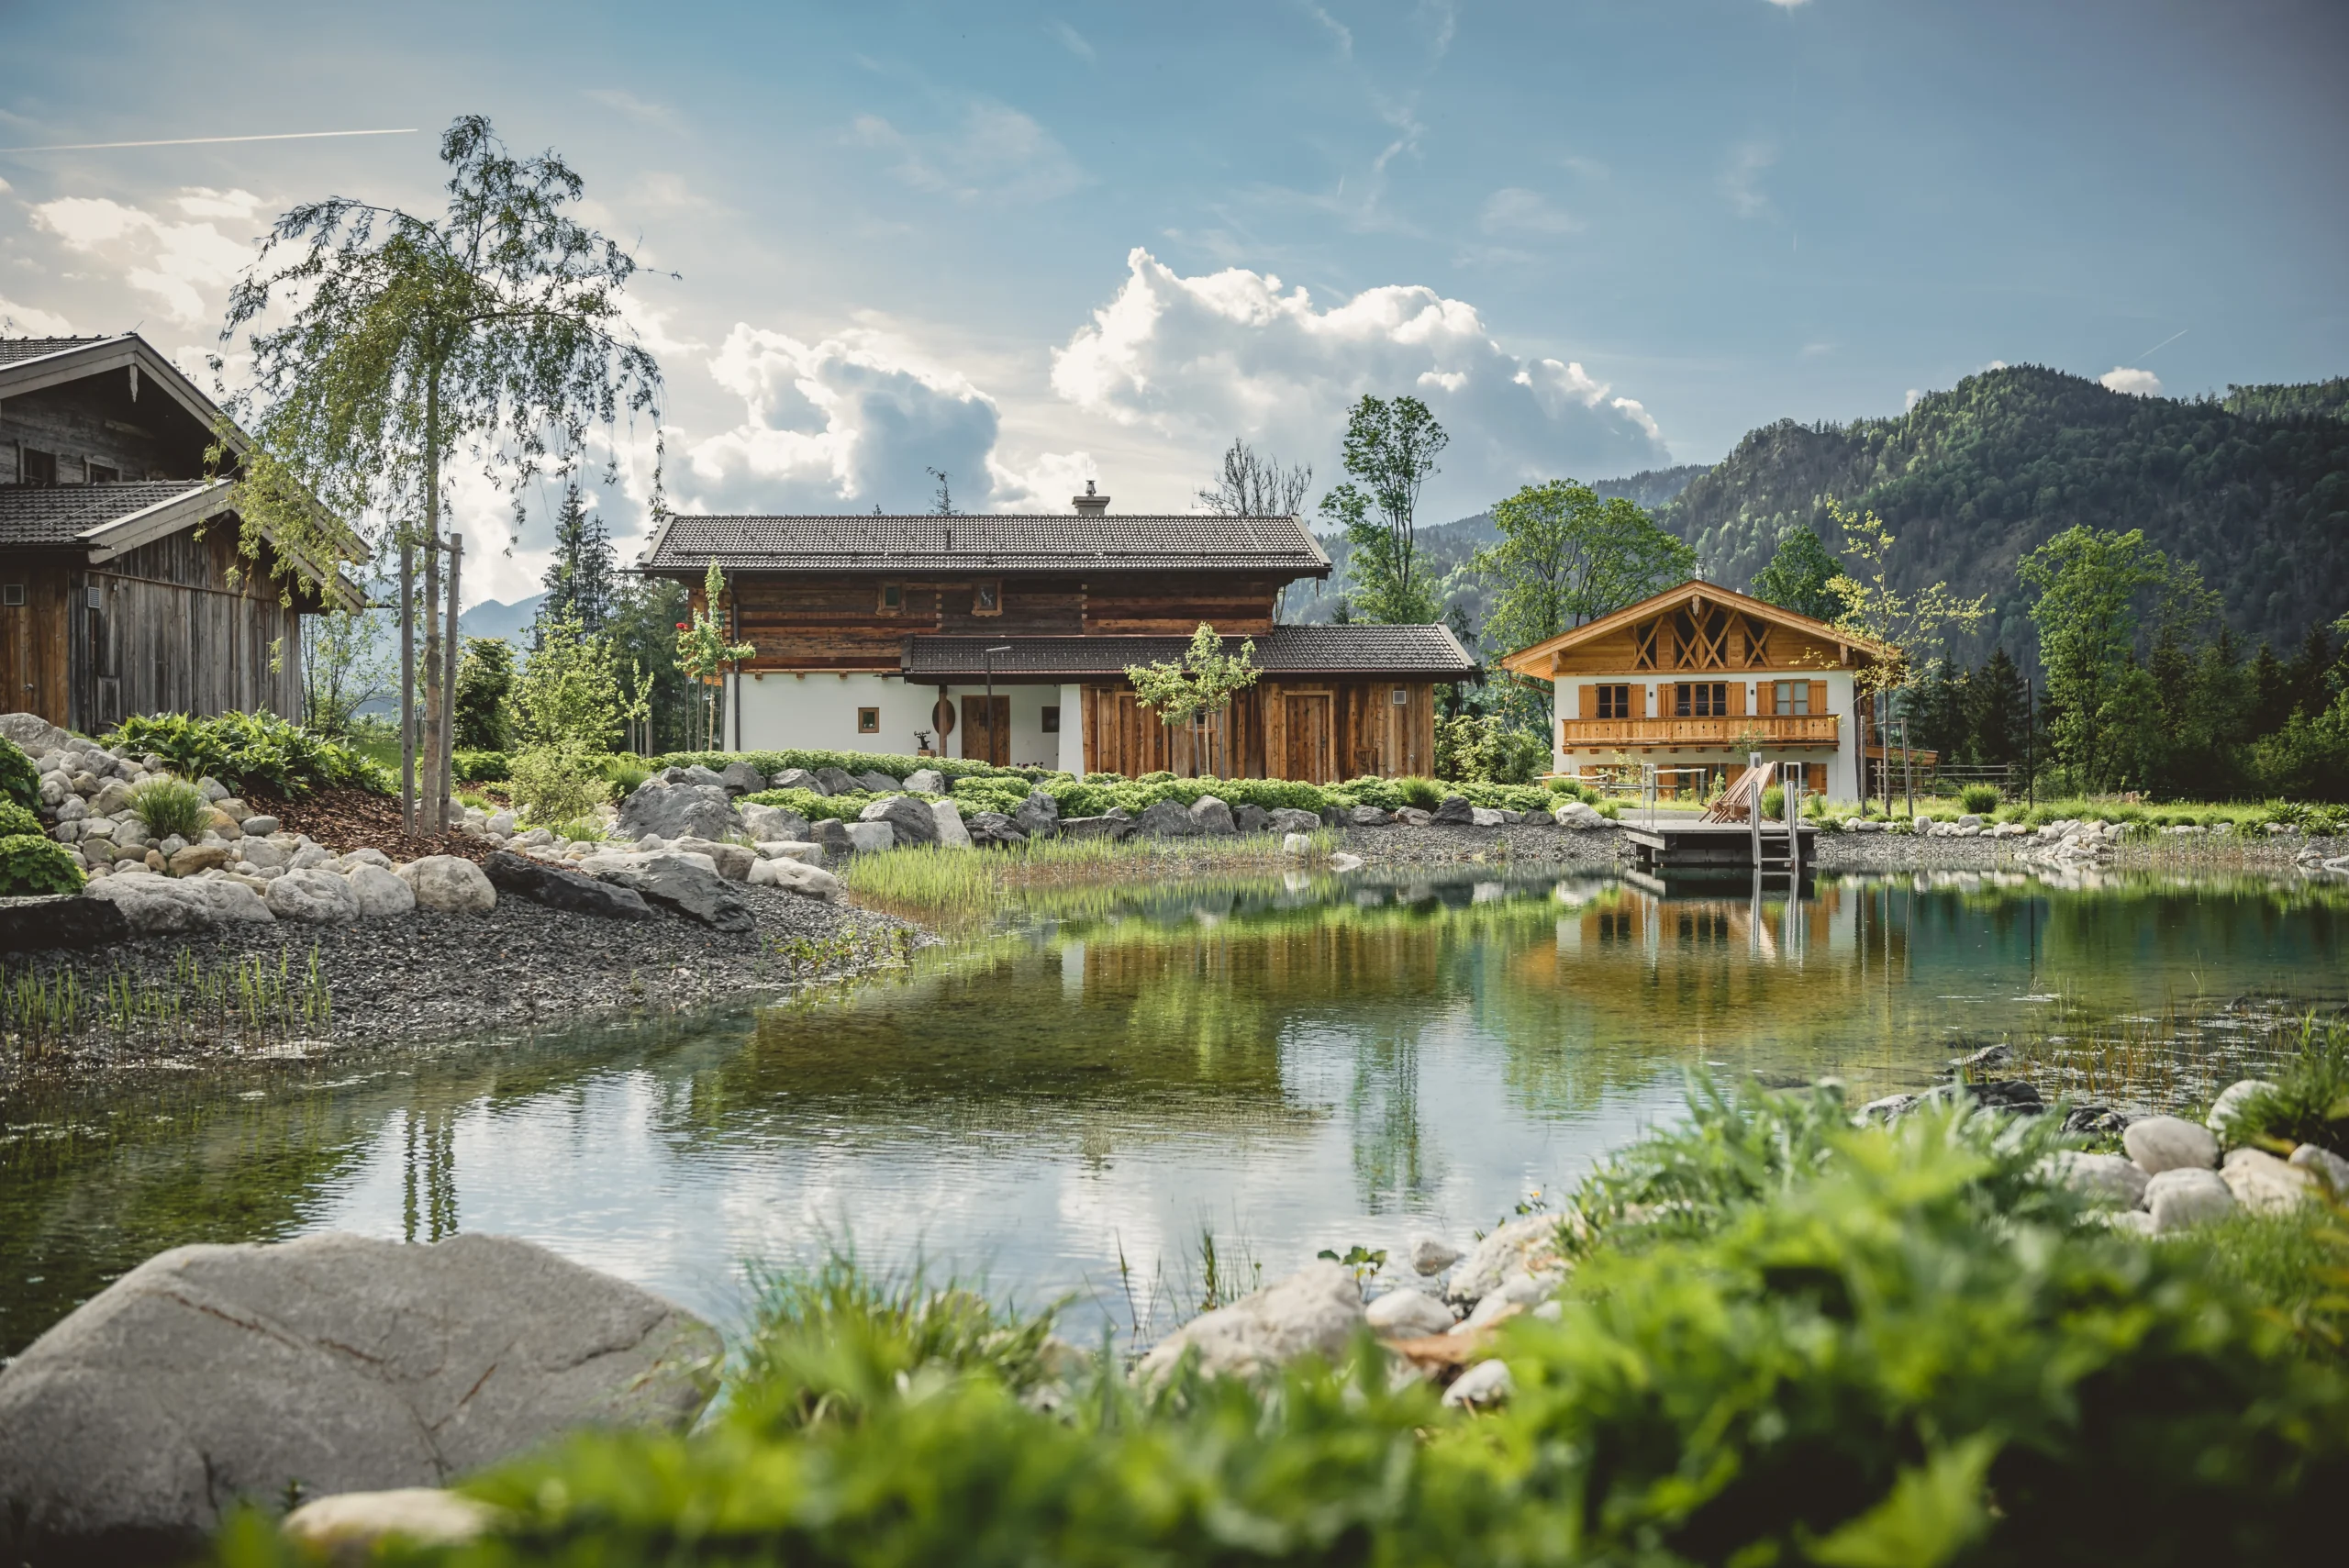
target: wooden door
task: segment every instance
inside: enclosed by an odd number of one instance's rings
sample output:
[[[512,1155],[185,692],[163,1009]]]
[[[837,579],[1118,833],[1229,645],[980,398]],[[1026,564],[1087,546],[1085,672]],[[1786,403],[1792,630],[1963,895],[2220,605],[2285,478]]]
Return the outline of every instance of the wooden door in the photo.
[[[1283,776],[1289,780],[1322,784],[1334,782],[1332,764],[1331,698],[1327,695],[1290,695],[1284,698],[1286,750]]]
[[[997,766],[1009,766],[1009,737],[1008,695],[997,695],[991,701],[984,695],[964,695],[962,700],[963,756],[966,759],[985,761]]]

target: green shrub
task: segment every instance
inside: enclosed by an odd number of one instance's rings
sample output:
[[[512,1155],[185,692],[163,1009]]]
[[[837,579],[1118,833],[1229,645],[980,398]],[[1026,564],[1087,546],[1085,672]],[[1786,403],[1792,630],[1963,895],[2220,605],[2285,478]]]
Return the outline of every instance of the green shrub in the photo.
[[[0,799],[0,838],[24,836],[47,837],[44,825],[33,811],[11,799]]]
[[[2349,1156],[2349,1021],[2337,1018],[2321,1023],[2312,1015],[2303,1021],[2296,1052],[2274,1076],[2275,1089],[2254,1094],[2239,1110],[2226,1140],[2235,1145],[2265,1143],[2283,1152],[2300,1143],[2311,1143]]]
[[[646,765],[644,759],[628,754],[615,754],[603,761],[603,771],[616,796],[625,797],[652,776],[653,770]]]
[[[300,795],[323,787],[351,787],[385,795],[396,788],[392,774],[347,744],[323,738],[272,713],[230,713],[206,719],[167,713],[128,718],[102,742],[116,752],[161,754],[172,772],[190,780],[210,776],[240,795],[257,783],[280,795]]]
[[[1771,785],[1763,791],[1761,802],[1762,816],[1768,821],[1783,821],[1786,810],[1786,792],[1781,785]]]
[[[1442,786],[1433,779],[1422,777],[1408,777],[1396,781],[1397,792],[1407,805],[1419,809],[1432,810],[1442,803],[1444,792]]]
[[[0,795],[28,811],[37,811],[41,804],[39,774],[32,758],[12,741],[0,737]]]
[[[592,816],[596,806],[608,800],[609,787],[596,757],[550,748],[536,748],[516,753],[512,760],[510,792],[520,818],[532,825],[553,825]]]
[[[132,808],[155,840],[175,836],[191,842],[202,836],[213,811],[199,787],[181,778],[152,778],[138,785],[132,793]]]
[[[63,845],[38,833],[0,837],[0,897],[78,894],[86,879],[79,859]]]
[[[505,783],[510,778],[510,758],[505,751],[457,750],[451,754],[455,777],[460,781],[477,784]]]
[[[1967,814],[1985,815],[1994,812],[2000,806],[2001,795],[1998,786],[1987,783],[1970,783],[1961,787],[1958,794],[1959,802]]]

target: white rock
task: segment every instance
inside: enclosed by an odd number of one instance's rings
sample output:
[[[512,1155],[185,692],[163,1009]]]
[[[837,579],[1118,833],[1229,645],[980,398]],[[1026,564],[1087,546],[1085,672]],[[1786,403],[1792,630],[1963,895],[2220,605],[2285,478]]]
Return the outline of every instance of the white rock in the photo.
[[[84,895],[110,900],[123,912],[134,935],[144,936],[206,929],[223,923],[265,922],[275,918],[269,907],[248,887],[235,880],[170,879],[139,868],[122,867],[86,890]]]
[[[947,785],[942,774],[934,769],[923,768],[916,771],[905,779],[903,786],[907,791],[929,795],[941,795],[946,793]]]
[[[89,807],[79,796],[68,795],[58,806],[57,817],[60,823],[78,822],[89,815]]]
[[[2142,1209],[2110,1210],[2102,1217],[2109,1227],[2116,1231],[2143,1237],[2150,1237],[2157,1233],[2154,1215]]]
[[[1199,1316],[1162,1340],[1141,1360],[1136,1374],[1147,1382],[1168,1374],[1186,1351],[1196,1351],[1200,1369],[1210,1375],[1250,1375],[1271,1371],[1288,1361],[1309,1352],[1337,1363],[1365,1320],[1358,1284],[1349,1268],[1324,1259],[1227,1307]]]
[[[1464,1304],[1479,1302],[1520,1275],[1553,1275],[1564,1267],[1557,1251],[1559,1219],[1556,1215],[1532,1214],[1507,1221],[1481,1239],[1452,1275],[1444,1292],[1448,1300]]]
[[[2205,1125],[2223,1142],[2231,1142],[2230,1129],[2248,1101],[2255,1095],[2276,1091],[2277,1086],[2268,1080],[2245,1079],[2232,1084],[2218,1095],[2205,1119]]]
[[[344,874],[357,901],[360,917],[366,918],[391,917],[411,914],[417,905],[414,892],[407,883],[384,866],[362,862],[353,866]]]
[[[2349,1161],[2320,1146],[2304,1143],[2296,1148],[2288,1161],[2289,1165],[2309,1172],[2320,1183],[2328,1186],[2337,1195],[2349,1198]]]
[[[2149,1175],[2132,1161],[2119,1156],[2063,1151],[2054,1158],[2055,1174],[2064,1184],[2099,1205],[2134,1209],[2142,1206]]]
[[[842,884],[836,874],[793,858],[759,859],[751,868],[747,879],[750,885],[780,887],[801,895],[829,901],[836,901],[841,894]]]
[[[239,826],[247,835],[264,837],[276,832],[281,828],[279,819],[272,816],[257,815],[241,819]]]
[[[382,1491],[343,1493],[306,1502],[285,1516],[280,1527],[283,1535],[330,1562],[371,1562],[379,1545],[395,1540],[416,1546],[441,1547],[461,1545],[484,1536],[500,1517],[497,1508],[462,1495],[433,1487],[410,1487]]]
[[[2311,1198],[2316,1182],[2311,1173],[2261,1151],[2246,1148],[2231,1151],[2220,1175],[2239,1204],[2255,1214],[2285,1213]]]
[[[858,852],[879,852],[893,849],[897,842],[895,828],[888,822],[875,819],[843,823],[853,850]]]
[[[2134,1120],[2123,1132],[2123,1145],[2130,1158],[2151,1176],[2176,1169],[2212,1169],[2220,1158],[2218,1141],[2209,1129],[2178,1118],[2161,1116]]]
[[[930,804],[937,823],[939,843],[941,848],[968,849],[973,847],[973,842],[956,803],[950,798],[941,798]]]
[[[1433,1297],[1417,1289],[1404,1288],[1392,1291],[1370,1303],[1364,1316],[1372,1330],[1383,1338],[1415,1338],[1447,1333],[1455,1322],[1452,1311]]]
[[[2237,1209],[2237,1200],[2228,1185],[2216,1172],[2202,1167],[2182,1166],[2165,1170],[2154,1175],[2147,1185],[2146,1203],[2156,1232],[2168,1235],[2208,1221],[2221,1218]]]
[[[1508,819],[1506,814],[1499,809],[1476,806],[1471,806],[1471,825],[1479,828],[1495,828],[1505,825]]]
[[[508,811],[500,811],[487,817],[484,823],[484,831],[501,837],[511,837],[518,831],[518,823],[514,812]]]
[[[483,871],[471,861],[450,855],[425,856],[400,868],[397,873],[410,886],[419,907],[445,912],[486,913],[495,907],[495,890]]]
[[[230,797],[228,789],[217,780],[207,775],[197,781],[197,788],[208,804],[216,804]]]
[[[387,871],[391,870],[394,863],[389,856],[380,850],[370,847],[362,847],[350,851],[342,857],[348,867],[364,864],[374,866]]]
[[[1600,812],[1586,802],[1575,801],[1559,806],[1553,814],[1556,826],[1580,831],[1586,831],[1609,827],[1609,821]]]
[[[1410,1237],[1407,1244],[1408,1261],[1414,1271],[1422,1275],[1431,1275],[1440,1273],[1464,1256],[1461,1251],[1441,1237],[1429,1233],[1419,1233]]]
[[[1505,1403],[1513,1394],[1513,1379],[1506,1363],[1497,1359],[1480,1362],[1467,1369],[1447,1388],[1442,1397],[1443,1406],[1457,1408],[1483,1408]]]
[[[1330,871],[1341,873],[1350,873],[1361,869],[1365,863],[1362,858],[1349,853],[1340,852],[1330,855],[1327,863]]]
[[[288,871],[306,871],[328,865],[334,858],[328,851],[314,842],[305,842],[298,847],[287,862]]]
[[[1304,856],[1311,853],[1313,846],[1311,838],[1304,832],[1290,832],[1284,836],[1282,846],[1284,853],[1292,856]]]
[[[340,875],[318,868],[289,869],[284,876],[271,881],[266,897],[267,906],[277,919],[318,925],[347,924],[360,918],[361,904],[350,882]]]

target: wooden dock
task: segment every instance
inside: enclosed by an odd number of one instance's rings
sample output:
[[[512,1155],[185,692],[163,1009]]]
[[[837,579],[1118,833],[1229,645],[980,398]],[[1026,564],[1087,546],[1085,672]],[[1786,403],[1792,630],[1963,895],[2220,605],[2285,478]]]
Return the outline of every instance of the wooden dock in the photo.
[[[1620,823],[1626,837],[1634,847],[1636,869],[1652,877],[1747,876],[1758,869],[1765,875],[1786,875],[1794,867],[1790,849],[1798,848],[1801,874],[1809,876],[1815,869],[1817,828],[1805,824],[1792,845],[1785,825],[1765,821],[1760,836],[1760,861],[1757,868],[1754,832],[1749,824],[1706,822],[1690,817],[1675,819],[1659,815],[1653,818],[1626,813]]]

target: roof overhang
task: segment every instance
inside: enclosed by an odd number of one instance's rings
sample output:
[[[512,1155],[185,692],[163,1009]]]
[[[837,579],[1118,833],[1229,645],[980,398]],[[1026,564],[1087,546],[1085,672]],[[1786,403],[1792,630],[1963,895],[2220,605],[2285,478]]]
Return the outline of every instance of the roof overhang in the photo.
[[[1830,624],[1699,579],[1691,579],[1670,589],[1506,656],[1499,664],[1510,673],[1544,681],[1557,677],[1559,656],[1575,647],[1613,634],[1625,627],[1699,601],[1792,628],[1837,648],[1842,667],[1901,662],[1900,651],[1868,639],[1858,638]]]
[[[28,359],[0,364],[0,400],[84,379],[109,370],[138,367],[145,380],[156,385],[208,431],[218,428],[223,413],[178,367],[135,333],[88,343]],[[226,435],[230,447],[240,455],[250,449],[250,439],[230,423]]]
[[[159,539],[236,512],[236,484],[229,480],[216,480],[201,487],[81,532],[77,538],[86,550],[89,564],[102,564]],[[339,563],[319,562],[305,551],[290,546],[264,527],[262,536],[325,595],[351,611],[365,607],[365,595],[341,573]],[[347,537],[338,521],[335,528]]]

